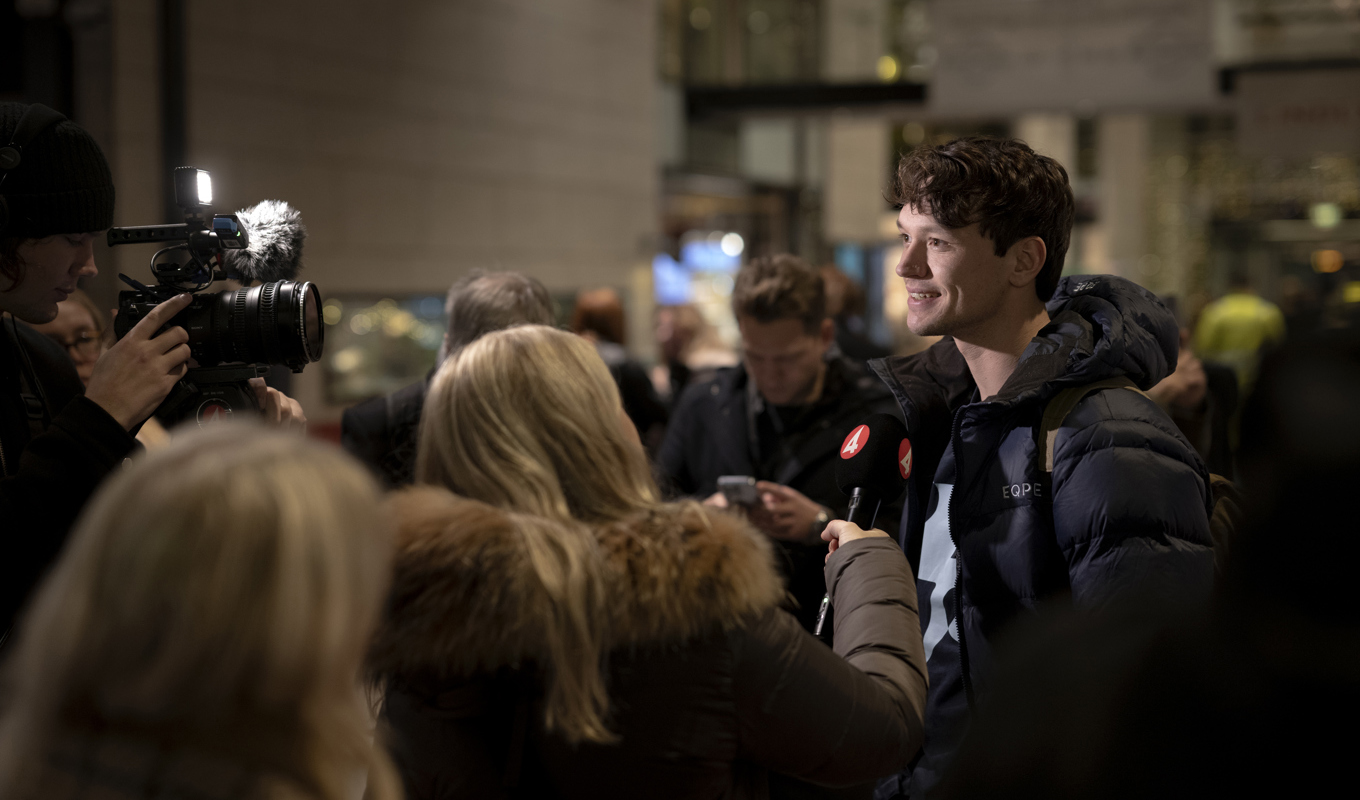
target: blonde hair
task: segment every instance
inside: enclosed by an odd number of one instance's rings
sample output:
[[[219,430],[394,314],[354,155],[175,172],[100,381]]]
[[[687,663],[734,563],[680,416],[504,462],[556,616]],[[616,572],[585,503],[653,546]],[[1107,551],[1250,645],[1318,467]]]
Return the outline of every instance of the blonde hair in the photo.
[[[660,507],[659,494],[640,444],[625,433],[618,389],[594,347],[579,336],[543,326],[523,326],[487,334],[444,363],[432,382],[423,411],[415,478],[515,513],[511,527],[548,598],[542,628],[551,633],[545,720],[548,730],[557,730],[569,741],[609,741],[613,738],[604,722],[609,702],[600,668],[604,653],[603,558],[591,526],[613,524]]]
[[[619,390],[595,348],[581,337],[545,326],[528,325],[491,333],[464,348],[440,368],[430,387],[422,416],[415,479],[506,509],[558,519],[598,523],[615,522],[657,506],[659,494],[642,447],[623,432]]]
[[[90,315],[98,335],[103,338],[108,329],[108,312],[103,310],[99,306],[86,292],[78,288],[72,292],[68,299],[61,302],[73,302],[87,310]]]
[[[387,608],[388,618],[375,637],[370,662],[378,681],[410,672],[423,673],[431,661],[453,674],[474,674],[485,667],[478,655],[492,650],[515,662],[543,652],[548,679],[544,707],[545,729],[559,731],[569,742],[614,740],[603,720],[609,702],[600,671],[607,623],[603,565],[584,526],[504,510],[456,496],[442,487],[416,486],[393,495],[389,507],[398,527],[393,596]],[[467,644],[478,632],[451,625],[440,609],[459,609],[495,631],[474,648]],[[487,574],[523,576],[505,584],[487,585]],[[496,543],[465,550],[469,537]],[[431,563],[447,565],[443,570],[431,569]]]
[[[189,433],[115,474],[87,507],[63,555],[26,617],[9,667],[6,711],[0,722],[0,796],[33,786],[51,749],[63,735],[120,731],[162,746],[218,754],[258,772],[276,792],[337,800],[350,794],[355,776],[366,769],[372,798],[401,797],[394,770],[380,749],[369,743],[369,716],[355,678],[386,591],[392,549],[376,486],[360,466],[331,447],[252,426],[227,424]]]

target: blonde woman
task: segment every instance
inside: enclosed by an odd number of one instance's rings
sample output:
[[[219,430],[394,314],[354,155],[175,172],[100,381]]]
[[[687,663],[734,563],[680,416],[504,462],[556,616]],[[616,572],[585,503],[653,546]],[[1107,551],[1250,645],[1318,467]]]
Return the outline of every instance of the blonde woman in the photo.
[[[63,347],[72,360],[82,384],[88,386],[95,363],[107,347],[105,315],[85,292],[77,288],[68,298],[58,302],[56,318],[49,322],[31,326],[35,330],[47,336]]]
[[[56,567],[19,626],[19,638],[10,649],[0,729],[0,796],[7,798],[303,798],[333,800],[358,797],[366,773],[370,794],[376,800],[401,797],[390,762],[369,743],[369,716],[355,675],[389,581],[390,542],[376,487],[363,468],[333,448],[251,426],[229,424],[191,432],[120,471],[95,496]]]
[[[920,746],[926,680],[912,574],[899,548],[880,531],[845,537],[827,563],[836,611],[836,651],[811,638],[781,606],[783,593],[768,540],[735,516],[691,503],[663,504],[609,372],[590,344],[575,335],[536,325],[488,334],[443,365],[432,383],[422,423],[417,463],[418,487],[395,501],[398,538],[393,590],[371,654],[371,668],[386,686],[384,717],[408,797],[752,797],[776,794],[794,778],[829,786],[865,785],[906,765]]]

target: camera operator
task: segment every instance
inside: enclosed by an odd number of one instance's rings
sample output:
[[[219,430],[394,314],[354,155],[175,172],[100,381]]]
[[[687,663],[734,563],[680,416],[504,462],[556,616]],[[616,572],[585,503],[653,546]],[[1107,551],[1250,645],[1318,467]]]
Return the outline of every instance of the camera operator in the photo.
[[[94,240],[113,224],[114,190],[110,169],[97,143],[83,129],[46,107],[3,102],[0,106],[0,148],[46,121],[22,146],[20,163],[0,173],[0,192],[6,213],[0,241],[0,364],[0,591],[0,638],[40,577],[60,551],[74,519],[101,480],[130,454],[136,444],[131,432],[148,418],[187,369],[190,356],[187,332],[178,327],[156,333],[191,301],[186,293],[161,304],[99,358],[84,390],[71,360],[59,345],[22,323],[46,323],[57,317],[57,304],[76,289],[78,278],[98,274],[93,255]],[[267,391],[266,417],[278,422],[293,422],[301,417],[297,404],[272,389]]]

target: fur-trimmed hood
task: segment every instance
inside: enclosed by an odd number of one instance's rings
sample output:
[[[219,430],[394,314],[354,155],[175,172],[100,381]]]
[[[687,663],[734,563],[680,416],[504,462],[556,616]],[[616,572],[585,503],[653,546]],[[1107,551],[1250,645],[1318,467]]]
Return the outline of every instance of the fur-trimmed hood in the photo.
[[[584,557],[597,560],[585,571],[600,576],[603,605],[602,634],[606,650],[633,645],[679,643],[710,630],[735,628],[785,599],[769,540],[740,519],[693,503],[672,504],[616,525],[586,527],[515,514],[432,487],[418,487],[394,494],[391,504],[397,526],[394,577],[387,608],[370,650],[369,669],[376,676],[463,677],[548,659],[549,646],[543,622],[552,617],[553,592],[544,586],[530,560],[555,551],[550,547],[532,552],[526,542],[530,532],[551,543],[558,537],[588,537]],[[569,546],[549,557],[568,558]]]

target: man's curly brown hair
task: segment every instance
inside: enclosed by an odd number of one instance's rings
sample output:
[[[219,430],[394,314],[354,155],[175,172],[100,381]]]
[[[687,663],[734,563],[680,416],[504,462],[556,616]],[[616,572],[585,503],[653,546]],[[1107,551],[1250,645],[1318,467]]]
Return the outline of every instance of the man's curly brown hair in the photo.
[[[915,148],[900,159],[888,199],[898,207],[909,206],[919,213],[928,213],[948,229],[978,224],[980,234],[993,240],[997,256],[1005,254],[1016,242],[1033,235],[1042,239],[1047,249],[1047,258],[1034,283],[1037,296],[1045,302],[1052,297],[1062,272],[1075,215],[1075,204],[1067,173],[1054,159],[1037,154],[1020,140],[970,135],[939,146]]]
[[[734,315],[738,318],[748,317],[765,324],[785,319],[798,319],[809,334],[817,333],[826,317],[826,299],[824,283],[820,273],[798,257],[790,254],[776,254],[755,258],[737,273],[731,300]]]

